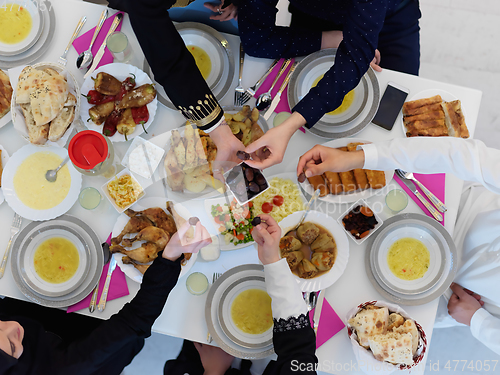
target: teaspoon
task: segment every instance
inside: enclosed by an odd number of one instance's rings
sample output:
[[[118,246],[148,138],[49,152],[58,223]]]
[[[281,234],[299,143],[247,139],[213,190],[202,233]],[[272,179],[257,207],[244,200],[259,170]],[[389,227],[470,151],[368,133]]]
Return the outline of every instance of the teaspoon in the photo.
[[[98,24],[95,29],[89,48],[85,51],[81,53],[78,57],[76,62],[77,68],[82,69],[86,69],[91,65],[93,60],[93,56],[91,50],[94,43],[96,39],[105,20],[107,19],[108,11],[106,8],[101,14]]]
[[[290,59],[286,59],[275,78],[268,92],[262,93],[257,99],[256,106],[259,111],[265,110],[271,104],[272,100],[271,92],[282,74],[287,68],[291,61]]]
[[[46,171],[45,178],[50,182],[55,182],[57,178],[57,173],[69,160],[69,156],[67,156],[56,169]]]

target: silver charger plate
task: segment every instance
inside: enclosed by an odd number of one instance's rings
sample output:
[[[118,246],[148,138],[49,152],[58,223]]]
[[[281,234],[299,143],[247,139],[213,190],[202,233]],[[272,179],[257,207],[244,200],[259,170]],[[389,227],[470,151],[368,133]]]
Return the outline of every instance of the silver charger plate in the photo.
[[[3,56],[0,60],[0,68],[8,69],[14,67],[25,64],[28,64],[40,58],[47,50],[53,38],[55,27],[55,21],[56,23],[53,7],[49,0],[46,0],[39,4],[44,26],[41,34],[35,43],[27,50],[13,56]]]
[[[331,139],[349,137],[363,130],[372,120],[378,108],[380,97],[380,91],[377,78],[373,71],[370,67],[367,72],[361,79],[358,85],[354,88],[355,94],[354,100],[352,104],[344,113],[335,115],[325,114],[309,131],[314,134],[324,138]],[[326,49],[314,53],[303,59],[297,66],[290,80],[287,91],[288,99],[291,109],[308,93],[314,81],[320,76],[328,71],[333,65],[337,49]]]
[[[365,258],[365,266],[366,272],[372,284],[382,296],[393,302],[408,305],[418,305],[427,303],[437,298],[445,292],[455,277],[458,267],[458,256],[456,248],[452,238],[442,225],[434,220],[423,214],[411,213],[406,213],[391,217],[385,222],[369,241]],[[424,231],[438,244],[439,264],[439,269],[435,273],[438,277],[432,277],[426,286],[419,288],[396,288],[388,282],[379,265],[378,255],[382,250],[382,244],[385,238],[395,231],[402,228],[406,228],[410,230],[414,228],[418,231]]]
[[[273,344],[268,345],[260,348],[246,348],[232,341],[224,332],[219,323],[219,307],[221,303],[221,297],[227,287],[229,287],[233,282],[242,278],[251,276],[264,277],[263,266],[255,264],[248,264],[235,267],[224,273],[211,287],[207,296],[205,307],[205,317],[209,333],[221,348],[228,353],[236,357],[244,359],[259,359],[267,357],[274,353]]]
[[[210,88],[217,100],[221,100],[230,88],[234,76],[235,70],[233,55],[228,41],[224,37],[224,36],[214,29],[204,24],[193,22],[185,22],[174,25],[181,35],[191,29],[194,32],[200,35],[204,35],[208,42],[212,42],[220,51],[223,64],[220,77],[214,79]],[[164,88],[154,80],[154,75],[149,64],[145,58],[144,62],[143,69],[151,78],[156,84],[158,100],[170,109],[177,110],[166,94]]]
[[[42,222],[33,222],[28,225],[20,232],[12,243],[11,268],[14,279],[19,289],[29,300],[42,306],[53,307],[57,308],[70,306],[84,299],[93,289],[98,282],[100,278],[104,264],[104,257],[100,242],[94,231],[83,221],[73,216],[65,214],[55,219]],[[58,225],[64,228],[71,228],[81,236],[87,245],[90,253],[88,265],[88,274],[76,289],[63,296],[52,297],[43,295],[32,289],[22,278],[22,265],[21,250],[31,239],[37,232],[48,226],[53,226]]]

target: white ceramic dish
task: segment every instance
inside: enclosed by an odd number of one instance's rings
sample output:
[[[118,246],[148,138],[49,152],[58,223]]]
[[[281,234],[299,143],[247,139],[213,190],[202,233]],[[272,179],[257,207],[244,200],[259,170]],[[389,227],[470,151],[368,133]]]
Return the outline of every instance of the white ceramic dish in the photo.
[[[144,84],[153,83],[146,73],[134,66],[126,64],[116,63],[112,63],[96,69],[92,75],[86,79],[81,87],[81,93],[85,95],[91,90],[94,89],[94,81],[91,79],[96,77],[98,73],[105,72],[112,75],[119,80],[122,81],[134,74],[136,79],[136,88]],[[82,122],[86,125],[88,129],[101,132],[104,125],[97,125],[92,121],[87,121],[89,117],[89,109],[94,106],[86,100],[82,100],[81,105],[81,116]],[[157,97],[153,101],[147,105],[149,113],[149,120],[143,125],[146,129],[153,123],[157,107]],[[144,131],[142,126],[137,125],[134,132],[126,137],[130,140],[143,133]],[[125,142],[125,136],[117,132],[113,136],[108,138],[113,142]]]
[[[440,95],[443,100],[443,101],[448,102],[453,101],[459,99],[452,94],[444,90],[436,89],[428,89],[417,93],[407,100],[405,101],[412,101],[425,98],[429,98],[438,95]],[[404,123],[403,117],[401,117],[401,121],[403,132],[404,133],[406,137],[407,129]],[[464,114],[464,118],[466,118],[465,112],[463,112],[463,107],[462,109],[462,113]]]
[[[356,244],[360,245],[370,237],[383,223],[383,222],[377,214],[365,200],[361,199],[350,206],[337,220],[337,221],[347,235],[347,237],[351,238]],[[373,212],[376,219],[378,223],[370,232],[367,236],[359,240],[355,238],[352,234],[345,229],[343,224],[342,219],[358,205],[365,206],[369,208]]]
[[[75,114],[74,121],[70,125],[62,137],[56,142],[47,141],[43,146],[57,146],[64,147],[66,144],[80,116],[81,96],[79,85],[77,81],[70,71],[61,65],[54,63],[42,62],[31,65],[32,67],[42,70],[46,68],[50,68],[55,70],[65,77],[68,83],[68,91],[74,95],[77,103],[75,107]],[[13,90],[13,95],[11,103],[11,115],[15,130],[29,143],[29,137],[24,116],[21,109],[20,105],[17,105],[15,100],[16,94],[16,89],[18,82],[19,75],[25,66],[20,66],[10,70],[10,79]]]
[[[123,212],[128,208],[129,208],[142,198],[145,194],[144,188],[142,186],[128,169],[123,169],[122,171],[117,174],[109,180],[104,184],[102,185],[101,189],[104,194],[111,204],[116,210],[119,214]],[[127,206],[122,208],[117,205],[115,201],[111,196],[108,190],[107,185],[116,178],[120,178],[122,176],[127,174],[130,175],[133,180],[140,186],[141,186],[142,192],[138,197],[136,201],[133,202]]]
[[[44,26],[44,20],[42,16],[38,2],[30,0],[6,0],[2,5],[1,11],[15,11],[22,7],[27,10],[30,14],[32,22],[32,27],[29,34],[24,39],[17,43],[11,44],[4,43],[0,41],[0,56],[11,56],[19,54],[27,50],[35,44],[40,37]],[[7,7],[7,3],[15,5]]]
[[[7,164],[7,163],[9,160],[9,156],[7,152],[3,146],[1,144],[0,146],[1,154],[1,158],[2,172],[3,170]],[[1,205],[4,201],[5,199],[4,197],[3,190],[0,186],[0,203]],[[1,174],[0,176],[1,178]]]
[[[329,194],[323,197],[318,197],[319,200],[329,203],[349,203],[354,202],[360,199],[365,199],[382,191],[384,191],[384,188],[380,189],[374,189],[371,188],[363,190],[357,190],[352,192],[346,193],[343,192],[337,195]],[[357,138],[341,138],[324,143],[323,146],[334,148],[346,147],[349,143],[363,142],[361,143],[370,143],[372,142]],[[307,179],[302,183],[300,185],[304,192],[307,193],[306,197],[311,196],[315,192],[312,186]],[[392,170],[383,172],[385,173],[386,187],[394,177],[394,170]]]
[[[349,243],[345,232],[341,226],[331,217],[320,212],[316,211],[309,211],[303,223],[311,222],[319,225],[326,229],[334,238],[337,248],[337,255],[333,267],[327,272],[321,275],[311,279],[303,279],[294,274],[294,277],[303,292],[310,292],[322,290],[329,287],[338,280],[345,270],[349,257]],[[297,225],[304,211],[300,211],[288,216],[279,223],[282,230],[282,235],[292,228]]]
[[[122,160],[121,163],[125,168],[127,168],[134,173],[146,179],[150,179],[152,177],[164,155],[165,151],[164,149],[150,142],[139,136],[133,139],[133,141]]]
[[[23,147],[14,153],[5,167],[2,177],[2,188],[6,201],[13,210],[21,216],[28,219],[36,221],[47,220],[55,218],[67,212],[78,199],[81,187],[82,180],[82,176],[74,167],[70,162],[65,165],[69,170],[71,178],[71,185],[68,193],[64,200],[56,206],[45,210],[38,210],[28,207],[18,198],[14,188],[14,177],[18,168],[25,159],[35,153],[42,152],[51,152],[56,154],[63,160],[67,155],[67,150],[60,147],[51,147],[41,148],[30,144]]]
[[[139,202],[134,204],[131,208],[135,211],[141,211],[148,208],[157,207],[162,207],[166,212],[166,202],[170,200],[162,197],[149,197],[143,199]],[[136,282],[141,283],[143,276],[141,272],[136,269],[133,265],[123,263],[121,258],[126,255],[119,253],[112,254],[115,258],[119,267],[128,277]],[[113,238],[119,235],[130,219],[131,218],[123,213],[118,218],[113,228],[112,233]],[[186,265],[182,266],[179,278],[180,278],[187,274],[196,261],[199,253],[193,253],[190,259],[188,260]],[[174,208],[184,219],[188,220],[191,216],[189,212],[182,204],[174,202]],[[134,249],[140,247],[143,241],[136,241],[130,249]],[[136,234],[128,234],[123,238],[131,238]]]

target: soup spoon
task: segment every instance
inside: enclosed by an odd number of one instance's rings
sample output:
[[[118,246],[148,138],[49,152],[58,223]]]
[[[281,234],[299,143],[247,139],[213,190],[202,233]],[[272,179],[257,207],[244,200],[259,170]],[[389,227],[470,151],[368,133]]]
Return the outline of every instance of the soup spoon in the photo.
[[[91,50],[94,43],[97,37],[104,22],[107,18],[108,11],[106,8],[101,14],[100,18],[94,32],[89,48],[85,51],[81,53],[78,57],[76,62],[77,68],[82,69],[86,69],[91,65],[93,60],[93,56]]]
[[[45,178],[50,182],[55,182],[57,178],[57,173],[69,160],[69,156],[67,156],[56,169],[46,171]]]
[[[267,92],[260,94],[258,98],[257,99],[256,106],[259,111],[262,111],[269,107],[272,101],[272,98],[271,93],[274,88],[274,87],[282,74],[286,69],[290,63],[291,61],[290,59],[286,59],[275,78],[270,88]]]

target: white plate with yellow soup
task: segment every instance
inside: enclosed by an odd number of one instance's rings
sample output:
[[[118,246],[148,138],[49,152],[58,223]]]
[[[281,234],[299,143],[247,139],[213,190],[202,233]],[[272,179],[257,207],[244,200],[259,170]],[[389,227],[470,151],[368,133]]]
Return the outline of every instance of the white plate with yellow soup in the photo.
[[[10,207],[22,217],[36,221],[52,219],[66,213],[73,205],[77,201],[81,186],[82,178],[80,173],[69,163],[62,167],[57,175],[57,180],[52,183],[45,180],[45,173],[50,169],[55,169],[67,155],[67,150],[59,147],[40,147],[32,145],[26,145],[13,154],[5,167],[2,177],[2,187],[5,198]]]
[[[369,279],[381,294],[392,301],[412,305],[416,305],[426,303],[438,297],[449,287],[457,271],[458,263],[456,248],[451,237],[441,224],[423,214],[408,213],[394,216],[386,221],[368,242],[368,247],[372,250],[366,254],[365,265]]]
[[[272,341],[272,326],[269,328],[269,301],[264,297],[263,310],[257,307],[258,313],[254,311],[246,316],[236,313],[249,308],[255,309],[255,306],[248,307],[244,304],[249,301],[260,300],[265,289],[263,266],[255,263],[235,267],[227,271],[213,283],[208,293],[205,306],[205,317],[209,333],[218,345],[226,352],[236,357],[244,359],[258,359],[267,357],[274,353]],[[257,322],[252,321],[252,316],[264,316],[263,320],[259,317]],[[232,315],[233,305],[237,311]]]
[[[21,255],[21,275],[27,285],[28,285],[35,291],[45,296],[56,297],[65,295],[76,289],[82,281],[87,277],[90,253],[89,247],[83,237],[76,231],[69,228],[54,228],[42,231],[37,234],[24,250]]]
[[[0,29],[0,55],[11,56],[24,52],[36,43],[42,32],[44,25],[44,20],[40,13],[39,3],[29,0],[7,0],[0,5],[0,23],[2,26]]]

